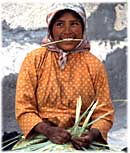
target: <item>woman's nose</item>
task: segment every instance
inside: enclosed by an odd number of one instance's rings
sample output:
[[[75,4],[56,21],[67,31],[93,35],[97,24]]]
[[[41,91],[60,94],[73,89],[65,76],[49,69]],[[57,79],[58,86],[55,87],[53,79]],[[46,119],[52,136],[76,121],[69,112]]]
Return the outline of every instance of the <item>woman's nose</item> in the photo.
[[[70,25],[65,25],[64,29],[64,33],[67,34],[71,33],[71,29]]]

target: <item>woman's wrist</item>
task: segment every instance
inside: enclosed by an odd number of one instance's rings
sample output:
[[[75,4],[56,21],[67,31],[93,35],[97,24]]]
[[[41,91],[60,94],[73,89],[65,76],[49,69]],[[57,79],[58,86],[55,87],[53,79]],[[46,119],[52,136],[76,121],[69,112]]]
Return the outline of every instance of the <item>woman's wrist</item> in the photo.
[[[93,129],[90,129],[90,133],[92,137],[92,140],[97,140],[100,136],[101,134],[99,130],[95,128],[91,128]]]
[[[48,125],[48,124],[44,122],[41,122],[37,124],[34,129],[35,131],[36,132],[44,135],[47,136],[48,130],[49,128],[50,130],[50,125]]]

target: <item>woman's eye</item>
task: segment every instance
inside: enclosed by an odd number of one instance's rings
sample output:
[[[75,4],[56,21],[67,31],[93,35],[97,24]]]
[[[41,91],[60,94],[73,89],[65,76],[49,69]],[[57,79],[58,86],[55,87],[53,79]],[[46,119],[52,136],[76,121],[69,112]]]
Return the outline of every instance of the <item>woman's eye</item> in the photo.
[[[60,26],[59,27],[63,25],[63,23],[62,22],[58,22],[57,21],[56,26]]]
[[[80,25],[80,23],[78,22],[72,22],[71,25],[73,26]]]

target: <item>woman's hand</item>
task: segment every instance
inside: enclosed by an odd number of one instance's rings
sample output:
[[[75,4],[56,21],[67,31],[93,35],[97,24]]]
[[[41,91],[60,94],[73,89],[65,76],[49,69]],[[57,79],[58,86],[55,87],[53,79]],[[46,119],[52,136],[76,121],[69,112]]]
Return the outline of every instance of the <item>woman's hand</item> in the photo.
[[[52,141],[54,143],[59,144],[63,144],[68,142],[69,140],[70,142],[71,137],[70,133],[63,129],[58,127],[51,127],[48,129],[47,136],[51,142]]]
[[[40,123],[35,127],[35,131],[44,135],[52,142],[58,144],[63,144],[68,142],[69,140],[70,142],[71,137],[70,133],[64,129],[59,127],[54,127],[47,124],[47,123],[42,122]]]
[[[80,136],[82,137],[75,137],[71,138],[71,141],[75,149],[80,150],[82,150],[82,147],[87,148],[89,147],[92,142],[97,140],[100,135],[100,133],[98,129],[93,129],[95,128],[91,129],[89,129],[91,130],[87,132],[82,135]]]

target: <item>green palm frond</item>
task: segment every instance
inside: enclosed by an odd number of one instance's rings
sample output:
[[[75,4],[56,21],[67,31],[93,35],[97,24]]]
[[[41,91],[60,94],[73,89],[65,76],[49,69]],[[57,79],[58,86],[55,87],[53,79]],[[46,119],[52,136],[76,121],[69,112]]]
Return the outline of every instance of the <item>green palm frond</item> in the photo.
[[[111,101],[116,102],[128,102],[128,99],[114,99]]]
[[[113,113],[115,111],[111,111],[107,113],[106,113],[103,115],[99,117],[87,124],[87,127],[91,125],[97,121],[98,121],[106,116],[107,116]]]
[[[77,120],[79,121],[76,121],[73,127],[68,130],[70,131],[72,135],[76,136],[77,134],[76,135],[77,131],[76,133],[77,128],[79,125],[79,124],[84,117],[86,117],[89,112],[93,106],[95,102],[94,100],[93,100],[89,107],[86,109],[87,110],[83,112],[81,116],[79,116]],[[81,103],[82,105],[82,100],[80,99],[81,102],[78,102],[77,100],[76,113],[77,114],[79,113],[77,112],[78,110],[77,106],[78,108],[79,106],[78,107],[79,104],[77,103]]]

